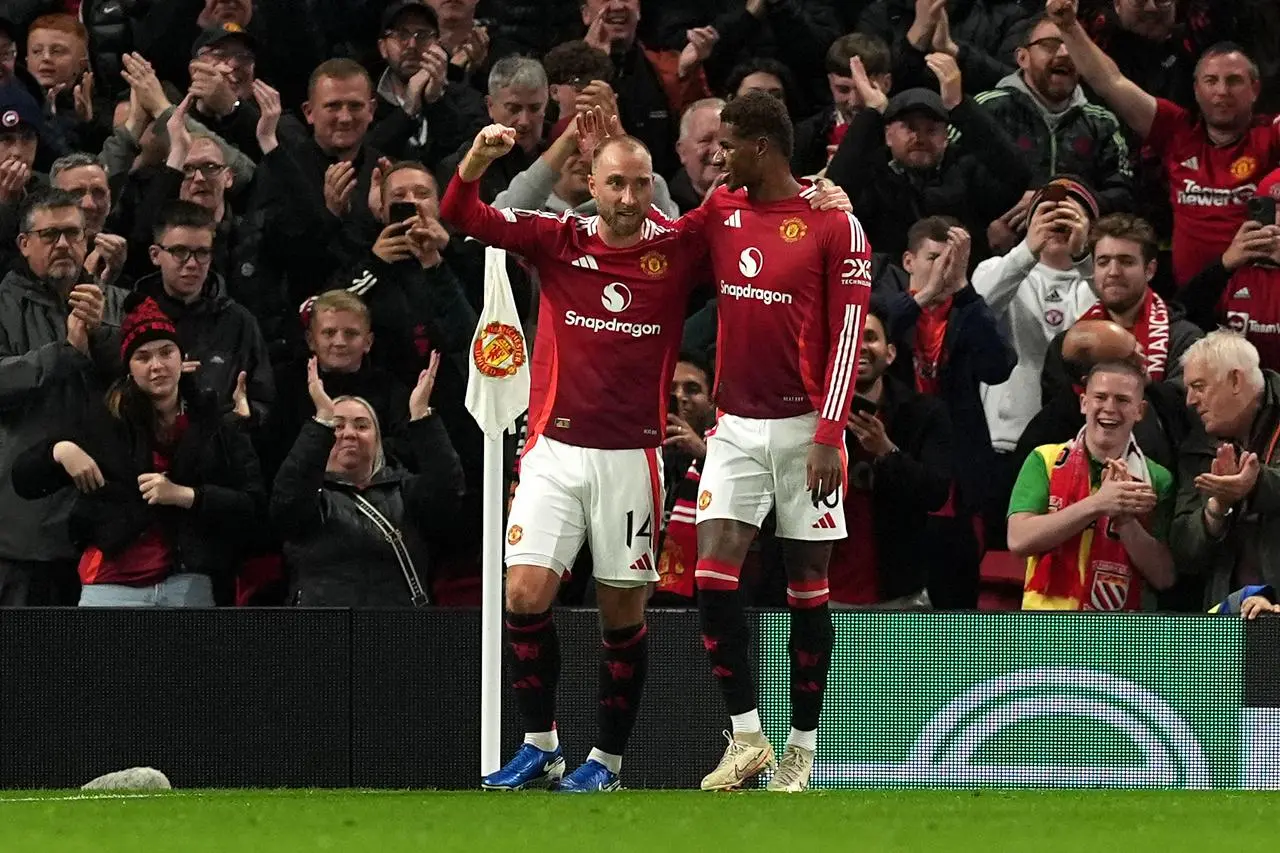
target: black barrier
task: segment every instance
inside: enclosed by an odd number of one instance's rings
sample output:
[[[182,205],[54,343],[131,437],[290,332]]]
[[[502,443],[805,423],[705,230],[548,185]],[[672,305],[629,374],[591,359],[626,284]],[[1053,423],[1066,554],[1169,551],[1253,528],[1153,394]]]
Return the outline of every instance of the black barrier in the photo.
[[[478,776],[480,619],[478,611],[212,610],[208,611],[0,610],[0,788],[74,787],[101,773],[144,764],[162,769],[178,787],[304,787],[473,788]],[[969,786],[1280,787],[1280,763],[1273,759],[1280,734],[1280,616],[1245,624],[1239,618],[1080,614],[910,614],[842,611],[834,614],[837,648],[828,685],[813,784],[825,787]],[[700,644],[695,611],[653,611],[648,688],[622,774],[627,787],[690,788],[714,765],[723,748],[724,708]],[[563,665],[557,719],[569,764],[582,761],[595,740],[599,635],[593,611],[557,611]],[[770,739],[780,748],[788,731],[787,614],[763,610],[751,617],[759,638],[761,713]],[[504,693],[503,751],[508,756],[521,739],[511,694]]]
[[[101,773],[142,764],[164,770],[176,787],[475,787],[479,774],[479,612],[471,610],[376,611],[296,610],[126,611],[96,610],[0,610],[0,788],[74,787]],[[625,780],[629,787],[687,787],[695,785],[722,752],[723,704],[703,660],[695,611],[652,612],[649,687],[626,763]],[[564,665],[559,692],[559,727],[570,764],[584,760],[594,741],[599,634],[594,611],[560,611],[557,616]],[[504,754],[513,750],[522,737],[509,690],[504,696]]]

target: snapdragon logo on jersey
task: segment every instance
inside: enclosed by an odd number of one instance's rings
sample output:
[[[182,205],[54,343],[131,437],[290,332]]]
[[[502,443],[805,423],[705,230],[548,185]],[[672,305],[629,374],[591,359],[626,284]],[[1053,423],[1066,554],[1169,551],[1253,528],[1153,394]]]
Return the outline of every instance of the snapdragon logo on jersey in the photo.
[[[593,332],[611,332],[637,338],[661,334],[662,330],[661,324],[625,322],[617,318],[606,319],[580,314],[572,309],[565,312],[565,321],[567,325],[589,329]],[[620,314],[626,311],[632,304],[632,293],[628,286],[620,282],[612,282],[603,289],[601,300],[602,307],[611,313]]]
[[[1216,207],[1226,207],[1244,204],[1255,195],[1257,187],[1256,183],[1249,183],[1233,188],[1221,188],[1205,186],[1190,178],[1184,178],[1183,188],[1178,191],[1177,198],[1178,203],[1193,206]]]
[[[792,294],[759,288],[749,284],[743,285],[730,284],[722,279],[719,284],[720,295],[735,299],[749,299],[762,302],[767,305],[775,304],[790,304],[794,301]],[[763,254],[758,248],[750,247],[740,253],[738,266],[740,274],[747,279],[753,279],[761,273],[765,263]]]
[[[1245,623],[1237,618],[1156,617],[1120,614],[906,614],[842,611],[833,614],[836,637],[812,782],[813,787],[1038,787],[1203,788],[1280,787],[1280,763],[1273,759],[1280,740],[1280,619]],[[785,743],[789,724],[788,616],[784,613],[759,614],[761,713],[774,744]],[[1269,645],[1254,640],[1255,625],[1267,624]],[[1271,657],[1264,668],[1251,663],[1254,647]]]

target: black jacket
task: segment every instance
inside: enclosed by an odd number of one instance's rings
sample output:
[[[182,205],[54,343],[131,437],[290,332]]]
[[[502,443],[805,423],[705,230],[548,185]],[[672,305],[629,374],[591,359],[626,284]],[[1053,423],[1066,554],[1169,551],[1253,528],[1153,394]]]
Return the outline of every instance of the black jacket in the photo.
[[[950,32],[959,49],[958,64],[963,74],[965,92],[975,92],[994,87],[1000,79],[1015,70],[1014,51],[1020,41],[1029,10],[1013,0],[949,0],[947,7]],[[906,36],[914,19],[915,0],[876,0],[861,16],[858,31],[879,36],[890,46],[894,56],[894,88],[898,91],[918,85],[933,86],[924,62],[926,52],[919,51],[907,41]]]
[[[917,220],[930,215],[950,215],[960,220],[972,234],[974,264],[984,258],[988,224],[1016,204],[1030,183],[1030,171],[1018,150],[995,121],[967,96],[951,113],[951,123],[963,136],[961,142],[949,144],[938,167],[927,171],[906,170],[893,162],[885,140],[883,114],[871,109],[861,110],[852,121],[829,166],[826,176],[845,190],[874,250],[899,258],[906,249],[906,233]]]
[[[411,600],[406,580],[393,549],[376,526],[356,507],[355,487],[324,470],[336,436],[334,431],[311,420],[305,423],[295,445],[277,475],[270,505],[272,522],[283,541],[290,582],[289,602],[298,606],[358,607],[407,606]],[[460,463],[438,418],[430,417],[409,424],[410,442],[417,457],[419,474],[413,476],[394,466],[384,466],[359,494],[400,531],[424,588],[430,586],[429,545],[439,532],[455,522],[451,518],[463,489]]]
[[[264,228],[260,258],[272,275],[283,275],[290,306],[300,305],[306,298],[338,285],[342,272],[351,268],[369,249],[382,229],[367,204],[372,174],[382,154],[365,143],[353,161],[358,179],[347,210],[342,217],[334,216],[325,205],[323,189],[326,169],[338,161],[323,152],[312,137],[299,142],[282,144],[260,163],[256,175],[257,186],[252,213]]]
[[[544,139],[531,154],[518,145],[510,151],[490,164],[480,179],[480,197],[486,204],[492,204],[497,195],[507,187],[515,177],[530,167],[548,147],[548,142]],[[436,167],[436,178],[442,197],[450,182],[456,174],[459,165],[474,141],[474,134],[450,156],[443,159]]]
[[[806,176],[816,174],[828,165],[827,149],[830,133],[835,125],[836,117],[834,108],[829,107],[795,124],[793,152],[791,160],[793,175]]]
[[[193,376],[201,392],[213,395],[224,411],[229,412],[239,372],[246,372],[246,388],[252,414],[250,424],[256,426],[263,423],[275,398],[274,380],[265,342],[255,320],[248,310],[227,296],[220,279],[211,276],[206,282],[204,291],[194,303],[184,304],[165,294],[160,272],[138,282],[136,290],[151,296],[176,326],[185,361],[199,361],[200,366]]]
[[[941,398],[949,414],[954,434],[952,469],[958,490],[959,510],[977,511],[983,506],[995,460],[995,455],[980,394],[981,384],[997,385],[1007,380],[1017,362],[1017,354],[1001,333],[993,312],[970,284],[954,295],[943,343],[943,353],[938,374]],[[921,315],[920,307],[909,293],[903,292],[892,303],[891,339],[896,339],[910,328],[912,342],[905,351],[899,347],[897,361],[911,363],[915,324]]]
[[[418,117],[411,117],[397,105],[381,96],[377,97],[375,115],[367,137],[369,144],[393,159],[417,161],[433,169],[438,163],[458,150],[459,146],[470,143],[477,132],[489,122],[483,99],[476,90],[466,84],[450,82],[446,84],[440,99],[424,106]],[[425,145],[418,139],[426,122]]]
[[[214,578],[220,604],[229,602],[226,594],[245,546],[262,529],[266,498],[258,461],[247,435],[222,418],[214,399],[201,396],[184,380],[182,393],[190,423],[173,451],[169,480],[195,489],[195,502],[190,509],[146,504],[138,489],[138,476],[156,470],[152,461],[154,447],[144,427],[110,414],[100,398],[74,428],[33,445],[15,460],[12,474],[15,493],[27,499],[45,498],[73,485],[70,477],[53,458],[54,444],[65,439],[77,443],[98,464],[106,484],[98,491],[76,495],[68,523],[72,543],[80,550],[95,545],[109,557],[118,553],[154,525],[160,525],[174,553],[173,573],[200,573]]]
[[[925,538],[920,535],[926,526],[929,513],[944,507],[950,493],[952,480],[952,429],[946,406],[938,399],[917,393],[911,386],[885,375],[879,406],[889,440],[900,450],[869,463],[876,553],[879,583],[877,598],[883,601],[910,595],[925,588],[928,575],[928,554]],[[846,550],[857,547],[857,542],[837,543],[828,573],[835,578]],[[853,434],[846,429],[845,442],[851,461],[859,446]],[[851,488],[857,488],[863,481],[851,472]]]

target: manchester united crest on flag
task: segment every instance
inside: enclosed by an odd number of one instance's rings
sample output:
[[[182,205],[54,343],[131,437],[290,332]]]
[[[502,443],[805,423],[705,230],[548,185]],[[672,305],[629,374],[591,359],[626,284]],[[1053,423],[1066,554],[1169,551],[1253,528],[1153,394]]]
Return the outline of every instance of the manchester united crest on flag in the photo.
[[[489,322],[476,336],[473,346],[473,356],[476,368],[485,376],[498,377],[514,375],[525,364],[525,352],[522,334],[514,327],[497,322]]]
[[[1095,567],[1093,586],[1090,591],[1090,609],[1101,611],[1118,611],[1123,609],[1128,599],[1131,579],[1127,568],[1114,563],[1097,563]]]

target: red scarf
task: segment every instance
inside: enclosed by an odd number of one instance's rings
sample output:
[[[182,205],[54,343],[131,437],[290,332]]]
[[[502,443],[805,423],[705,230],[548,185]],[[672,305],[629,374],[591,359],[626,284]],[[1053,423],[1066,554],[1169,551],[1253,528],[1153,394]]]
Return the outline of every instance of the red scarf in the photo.
[[[949,297],[931,308],[922,308],[921,313],[916,325],[914,358],[917,392],[928,395],[936,395],[940,393],[939,372],[944,355],[943,351],[953,297]]]
[[[1102,516],[1092,525],[1046,553],[1030,558],[1023,592],[1073,602],[1076,606],[1056,608],[1101,611],[1140,611],[1142,585],[1117,534],[1112,530],[1110,517]],[[1063,446],[1050,471],[1049,512],[1056,512],[1085,499],[1093,493],[1090,460],[1082,429],[1075,440]],[[1131,437],[1124,461],[1132,477],[1149,483],[1146,461],[1136,442]]]
[[[1130,330],[1142,348],[1147,377],[1152,382],[1160,382],[1164,377],[1169,356],[1170,330],[1168,307],[1162,298],[1148,287],[1134,327]],[[1108,320],[1112,318],[1100,302],[1095,304],[1079,319],[1084,320]]]

